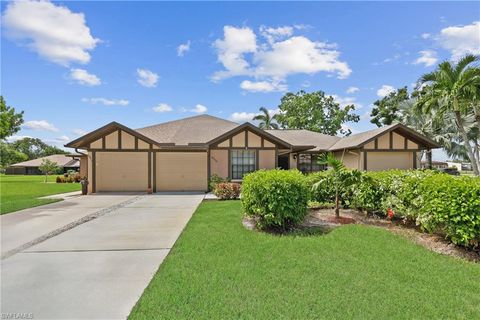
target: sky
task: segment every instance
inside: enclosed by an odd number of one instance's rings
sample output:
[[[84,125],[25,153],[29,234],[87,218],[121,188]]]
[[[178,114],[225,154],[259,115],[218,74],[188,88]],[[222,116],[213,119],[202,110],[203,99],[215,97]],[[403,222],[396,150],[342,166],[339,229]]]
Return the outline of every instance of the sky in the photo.
[[[480,6],[478,2],[157,2],[95,2],[1,1],[1,92],[8,104],[25,112],[22,129],[11,140],[27,136],[40,138],[48,143],[59,146],[112,121],[134,128],[205,113],[242,123],[249,120],[264,106],[275,114],[283,94],[289,92],[321,90],[334,97],[342,105],[354,103],[361,122],[345,124],[355,133],[375,128],[369,117],[373,102],[397,88],[407,86],[411,89],[422,74],[432,71],[440,61],[456,59],[464,53],[480,54]],[[434,159],[446,160],[444,152],[435,152]]]

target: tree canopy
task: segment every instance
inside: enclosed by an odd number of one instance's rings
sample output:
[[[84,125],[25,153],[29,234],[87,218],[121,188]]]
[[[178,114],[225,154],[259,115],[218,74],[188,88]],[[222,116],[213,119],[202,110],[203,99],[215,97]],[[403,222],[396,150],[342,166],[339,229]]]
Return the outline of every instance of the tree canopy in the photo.
[[[6,102],[2,96],[0,96],[0,140],[4,140],[8,137],[16,133],[20,130],[20,126],[24,123],[23,116],[23,111],[19,112],[16,112],[15,108],[11,107],[12,106],[7,106]]]
[[[41,140],[37,138],[30,138],[28,137],[12,142],[11,145],[14,149],[26,155],[27,155],[28,159],[36,159],[40,157],[43,157],[56,154],[66,154],[67,152],[61,149],[54,146],[50,146]]]
[[[258,127],[262,129],[278,129],[278,124],[274,122],[276,121],[277,115],[275,115],[271,116],[269,112],[265,107],[260,107],[262,108],[258,109],[262,112],[251,119],[255,121],[260,121]]]
[[[389,125],[395,122],[398,122],[402,120],[402,116],[400,108],[401,103],[402,103],[409,99],[410,97],[407,90],[407,87],[404,87],[392,92],[386,96],[381,99],[377,100],[373,103],[375,107],[372,108],[371,113],[371,118],[370,122],[380,127],[385,125]]]
[[[356,109],[354,105],[341,106],[332,96],[327,95],[322,91],[317,91],[309,93],[302,90],[297,93],[287,93],[282,97],[279,107],[280,112],[276,115],[276,119],[280,127],[292,129],[305,129],[330,135],[342,134],[347,135],[351,134],[351,129],[345,129],[342,125],[348,122],[358,122],[361,118],[352,112]]]

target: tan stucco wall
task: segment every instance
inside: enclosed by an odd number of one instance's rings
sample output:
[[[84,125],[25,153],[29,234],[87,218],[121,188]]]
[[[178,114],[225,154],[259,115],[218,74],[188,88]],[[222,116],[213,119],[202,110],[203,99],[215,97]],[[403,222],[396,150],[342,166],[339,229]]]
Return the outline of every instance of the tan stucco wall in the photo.
[[[146,191],[148,187],[148,152],[96,152],[96,192],[107,191]]]
[[[269,141],[265,139],[264,140],[264,147],[270,148],[275,147],[275,144],[274,144]]]
[[[245,147],[245,131],[243,131],[232,137],[232,147]]]
[[[79,173],[82,178],[88,176],[88,156],[83,156],[81,157],[80,158],[80,168]]]
[[[259,163],[259,169],[275,169],[275,163],[276,165],[275,156],[275,150],[259,150],[259,160],[258,165]]]
[[[407,148],[410,149],[418,149],[418,144],[415,143],[409,140],[408,140],[407,144]]]
[[[364,148],[367,149],[375,149],[375,143],[376,142],[372,141],[370,142],[366,144],[365,144]]]
[[[115,131],[105,137],[105,147],[108,149],[117,149],[118,147],[118,133],[119,132]]]
[[[138,148],[141,149],[149,149],[150,145],[144,141],[139,139],[138,142]]]
[[[393,145],[393,149],[404,149],[405,145],[405,138],[402,136],[394,132],[392,134]]]
[[[90,144],[90,148],[97,149],[99,149],[103,147],[102,140],[102,138],[99,139],[95,141]]]
[[[376,171],[392,169],[413,169],[413,152],[409,151],[410,152],[404,151],[406,152],[373,152],[367,153],[367,171]]]
[[[351,151],[347,151],[343,152],[343,151],[339,152],[335,152],[334,154],[336,158],[342,160],[345,166],[350,169],[355,169],[359,170],[363,169],[360,166],[360,158],[361,160],[360,154],[361,154],[359,150],[353,150]]]
[[[210,157],[211,175],[216,174],[221,177],[223,178],[227,178],[228,176],[229,171],[228,164],[228,150],[211,150],[210,153]]]
[[[220,147],[229,147],[230,145],[230,139],[228,139],[224,141],[217,145]]]
[[[157,152],[156,169],[156,177],[157,191],[206,191],[208,187],[207,178],[207,152]]]
[[[248,147],[261,147],[261,137],[251,132],[248,132]]]
[[[378,148],[381,149],[389,149],[390,147],[390,137],[389,133],[385,133],[387,134],[382,135],[376,139],[378,139]]]
[[[135,147],[135,137],[123,131],[122,130],[121,137],[121,143],[122,149],[134,149]]]
[[[88,152],[87,161],[88,167],[87,178],[89,182],[88,187],[88,193],[92,193],[93,191],[93,185],[92,180],[93,182],[92,176],[93,178],[91,167],[92,169],[92,152]]]

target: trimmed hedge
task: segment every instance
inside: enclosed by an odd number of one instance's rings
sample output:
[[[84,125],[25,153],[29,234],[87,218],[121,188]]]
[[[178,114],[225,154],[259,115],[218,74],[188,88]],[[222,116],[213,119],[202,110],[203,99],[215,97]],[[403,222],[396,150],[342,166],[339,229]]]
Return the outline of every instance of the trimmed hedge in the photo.
[[[287,229],[303,221],[307,214],[307,204],[309,197],[309,188],[305,176],[297,170],[259,170],[252,173],[245,175],[242,184],[242,197],[241,201],[246,215],[256,218],[258,227],[262,229],[276,228],[283,229]]]

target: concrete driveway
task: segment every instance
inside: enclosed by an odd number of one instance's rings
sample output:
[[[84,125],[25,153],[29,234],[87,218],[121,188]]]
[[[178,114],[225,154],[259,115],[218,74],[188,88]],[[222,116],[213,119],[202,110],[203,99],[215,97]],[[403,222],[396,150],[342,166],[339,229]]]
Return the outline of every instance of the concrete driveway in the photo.
[[[35,319],[122,319],[126,318],[163,260],[170,250],[198,205],[203,200],[204,194],[158,194],[146,196],[126,195],[115,204],[108,203],[101,216],[72,228],[2,260],[1,281],[1,313],[31,313]],[[93,199],[109,196],[95,195]],[[23,223],[30,220],[17,218]],[[51,214],[47,208],[45,214]],[[18,231],[22,227],[16,226]]]

